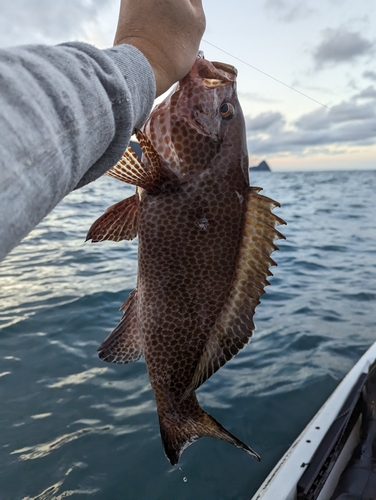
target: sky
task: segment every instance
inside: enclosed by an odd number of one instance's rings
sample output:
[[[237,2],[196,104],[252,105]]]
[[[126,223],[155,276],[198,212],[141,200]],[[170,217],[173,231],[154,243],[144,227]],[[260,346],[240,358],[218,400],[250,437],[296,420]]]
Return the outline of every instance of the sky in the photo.
[[[248,147],[251,165],[256,165],[265,158],[273,170],[356,169],[376,169],[376,0],[216,0],[203,0],[207,21],[207,28],[201,47],[207,59],[233,64],[238,70],[238,93],[246,120]],[[86,41],[102,48],[111,47],[116,26],[120,0],[0,0],[0,47],[33,43],[54,44],[72,40]]]

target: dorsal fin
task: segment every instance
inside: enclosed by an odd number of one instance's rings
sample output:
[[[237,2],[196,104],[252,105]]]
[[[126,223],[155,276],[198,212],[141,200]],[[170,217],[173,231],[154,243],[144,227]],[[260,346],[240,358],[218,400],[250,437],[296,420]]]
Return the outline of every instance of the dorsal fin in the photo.
[[[229,360],[239,352],[250,339],[254,331],[253,315],[260,298],[264,291],[264,287],[268,285],[267,277],[272,275],[268,267],[276,264],[270,257],[271,253],[278,248],[274,245],[273,240],[285,237],[275,229],[275,225],[286,224],[283,220],[273,214],[271,210],[280,204],[257,193],[260,189],[250,187],[248,194],[247,205],[242,242],[233,284],[228,298],[211,332],[198,364],[191,383],[182,399],[184,399]]]
[[[98,349],[99,353],[99,357],[105,361],[121,364],[126,364],[136,361],[142,356],[143,348],[142,338],[138,328],[137,315],[137,290],[134,290],[121,308],[123,315],[119,324],[102,343]]]
[[[93,243],[108,240],[116,241],[127,240],[131,240],[137,236],[138,206],[137,196],[134,195],[109,207],[102,216],[97,219],[92,225],[89,230],[86,238],[86,242],[91,239]]]

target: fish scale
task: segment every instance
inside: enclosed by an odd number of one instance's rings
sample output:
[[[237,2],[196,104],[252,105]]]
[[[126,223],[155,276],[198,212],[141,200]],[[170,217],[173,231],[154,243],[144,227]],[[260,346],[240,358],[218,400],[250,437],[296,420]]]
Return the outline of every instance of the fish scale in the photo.
[[[99,356],[106,361],[121,363],[132,362],[144,356],[151,384],[155,395],[164,450],[171,464],[177,463],[183,450],[201,436],[212,436],[229,442],[259,459],[258,454],[228,431],[200,407],[194,391],[238,352],[250,339],[254,329],[253,314],[270,276],[269,266],[276,264],[269,256],[277,248],[272,240],[283,237],[274,227],[285,222],[271,212],[279,204],[259,194],[260,188],[250,188],[244,118],[236,93],[236,68],[222,63],[214,63],[198,58],[190,73],[181,82],[170,97],[154,109],[142,130],[136,132],[144,155],[139,161],[128,147],[119,163],[110,170],[109,175],[137,186],[135,195],[111,207],[90,228],[87,238],[93,241],[128,239],[139,236],[137,286],[122,308],[123,316],[120,323],[99,348]]]

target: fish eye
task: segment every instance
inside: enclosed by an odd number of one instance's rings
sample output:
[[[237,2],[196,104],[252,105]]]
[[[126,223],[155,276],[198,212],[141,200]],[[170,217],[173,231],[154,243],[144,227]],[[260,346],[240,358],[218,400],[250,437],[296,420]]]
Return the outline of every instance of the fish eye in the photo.
[[[223,103],[220,108],[220,113],[223,119],[230,120],[235,114],[235,110],[232,104],[230,103]]]

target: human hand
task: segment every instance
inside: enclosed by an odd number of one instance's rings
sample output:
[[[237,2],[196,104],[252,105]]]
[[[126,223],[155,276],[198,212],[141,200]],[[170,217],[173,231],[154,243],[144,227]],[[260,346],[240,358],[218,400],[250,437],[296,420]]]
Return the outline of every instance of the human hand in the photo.
[[[200,41],[205,29],[205,17],[202,6],[202,0],[121,0],[120,12],[114,45],[118,45],[124,43],[133,45],[143,53],[151,65],[156,79],[156,98],[189,72],[193,65],[198,53]]]

